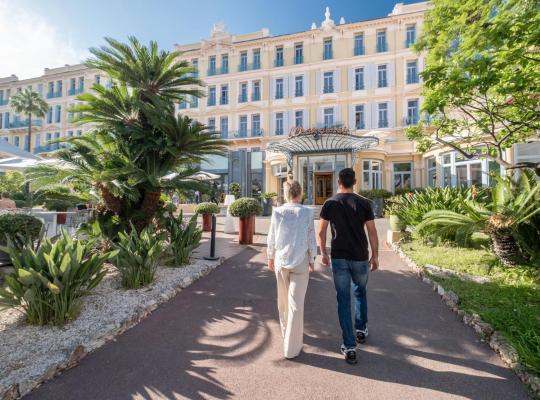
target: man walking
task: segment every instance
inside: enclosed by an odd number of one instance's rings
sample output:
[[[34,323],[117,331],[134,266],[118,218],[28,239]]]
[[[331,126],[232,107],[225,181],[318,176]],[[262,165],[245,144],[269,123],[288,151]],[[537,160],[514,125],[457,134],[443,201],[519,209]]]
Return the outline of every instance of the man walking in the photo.
[[[378,241],[371,201],[354,193],[353,188],[356,182],[354,169],[346,168],[339,172],[338,186],[339,190],[337,194],[325,202],[320,213],[319,233],[319,242],[323,265],[328,266],[330,261],[326,250],[326,236],[328,224],[330,222],[332,235],[331,248],[331,258],[333,277],[337,295],[338,315],[343,337],[341,352],[349,364],[357,364],[356,343],[364,343],[368,335],[367,320],[367,299],[366,292],[369,270],[374,271],[378,269]],[[354,332],[352,321],[350,295],[352,282],[355,304]],[[369,258],[368,241],[363,226],[367,227],[371,252],[371,258]]]

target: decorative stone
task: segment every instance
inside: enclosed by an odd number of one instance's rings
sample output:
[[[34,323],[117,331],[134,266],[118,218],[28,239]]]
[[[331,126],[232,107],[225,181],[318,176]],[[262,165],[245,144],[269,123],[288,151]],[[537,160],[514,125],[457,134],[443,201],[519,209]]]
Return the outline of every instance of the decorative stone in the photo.
[[[1,400],[14,400],[19,398],[20,396],[19,391],[18,384],[16,384],[6,388],[5,386],[0,386],[0,390]]]
[[[493,333],[494,331],[491,325],[485,322],[481,321],[478,321],[474,323],[473,327],[476,332],[483,337],[487,339],[489,339]]]
[[[447,291],[446,291],[442,297],[446,304],[452,307],[458,304],[459,304],[459,299],[457,295],[453,292],[449,290]]]
[[[72,367],[77,364],[78,364],[81,359],[86,355],[86,351],[84,346],[80,345],[79,344],[71,354],[68,361],[68,367]]]

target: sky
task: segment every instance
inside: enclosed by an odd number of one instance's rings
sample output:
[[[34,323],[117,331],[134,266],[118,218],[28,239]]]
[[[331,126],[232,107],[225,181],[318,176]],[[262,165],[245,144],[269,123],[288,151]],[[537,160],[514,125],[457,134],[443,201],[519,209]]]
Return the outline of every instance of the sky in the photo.
[[[103,37],[109,36],[123,41],[132,34],[144,42],[155,39],[162,49],[172,49],[175,43],[192,43],[208,37],[213,24],[217,22],[224,22],[228,31],[235,34],[257,31],[264,27],[269,29],[272,35],[308,30],[313,22],[320,26],[326,6],[330,7],[332,19],[337,23],[342,15],[349,22],[386,16],[398,0],[96,0],[0,0],[0,78],[14,74],[23,79],[41,75],[45,67],[52,68],[81,62],[89,55],[88,48],[103,45]],[[420,0],[406,0],[405,3],[414,3]]]

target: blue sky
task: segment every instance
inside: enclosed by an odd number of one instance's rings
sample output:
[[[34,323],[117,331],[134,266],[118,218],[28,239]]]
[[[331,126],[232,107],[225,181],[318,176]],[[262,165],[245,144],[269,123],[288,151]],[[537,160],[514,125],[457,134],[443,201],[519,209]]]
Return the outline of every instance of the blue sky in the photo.
[[[319,24],[324,18],[324,8],[329,5],[334,21],[338,22],[342,15],[347,22],[386,16],[392,9],[397,0],[196,0],[45,0],[0,0],[0,52],[4,59],[0,64],[0,76],[15,74],[24,79],[42,73],[43,68],[60,66],[66,63],[75,63],[86,56],[88,47],[102,44],[104,35],[122,39],[133,34],[143,41],[154,39],[163,47],[169,49],[176,43],[194,42],[208,36],[213,23],[223,21],[230,33],[247,33],[266,27],[275,35],[309,29],[312,22]],[[412,3],[418,0],[410,0],[405,3]],[[9,44],[5,39],[10,37]]]

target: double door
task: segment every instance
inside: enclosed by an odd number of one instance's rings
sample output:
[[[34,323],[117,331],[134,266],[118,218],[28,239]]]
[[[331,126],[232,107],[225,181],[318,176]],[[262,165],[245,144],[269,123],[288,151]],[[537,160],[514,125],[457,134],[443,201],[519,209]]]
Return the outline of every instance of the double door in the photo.
[[[333,173],[332,172],[328,173],[315,173],[314,179],[315,183],[315,205],[323,205],[325,201],[332,196],[334,191],[333,188]]]

